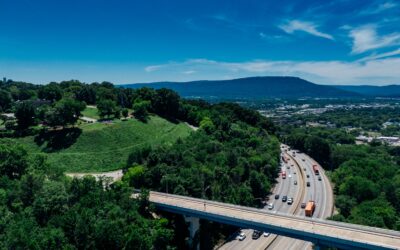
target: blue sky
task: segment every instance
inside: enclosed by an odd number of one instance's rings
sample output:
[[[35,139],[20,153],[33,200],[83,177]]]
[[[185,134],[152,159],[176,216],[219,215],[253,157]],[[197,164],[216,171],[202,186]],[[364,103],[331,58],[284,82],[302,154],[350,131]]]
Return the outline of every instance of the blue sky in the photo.
[[[107,80],[117,84],[159,81],[183,81],[205,79],[224,79],[260,75],[287,75],[298,76],[320,84],[400,84],[400,0],[366,0],[302,1],[240,0],[230,1],[200,0],[125,0],[0,0],[0,76],[36,83],[74,79],[90,82]]]

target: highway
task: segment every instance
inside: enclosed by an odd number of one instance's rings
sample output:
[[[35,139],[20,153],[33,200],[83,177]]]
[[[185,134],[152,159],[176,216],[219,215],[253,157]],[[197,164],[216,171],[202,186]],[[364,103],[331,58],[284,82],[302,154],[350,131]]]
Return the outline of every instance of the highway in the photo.
[[[282,144],[281,152],[289,160],[287,163],[281,162],[281,166],[282,170],[286,171],[288,177],[284,180],[280,175],[277,179],[277,183],[268,199],[268,203],[273,203],[275,207],[272,211],[276,211],[293,215],[304,215],[304,209],[301,209],[301,203],[305,203],[310,200],[316,201],[316,209],[314,215],[315,218],[326,218],[331,216],[334,202],[333,197],[333,192],[329,181],[320,165],[307,155],[302,153],[297,153],[293,157],[293,151],[287,150],[287,146]],[[233,238],[218,249],[231,249],[235,250],[244,249],[253,249],[257,250],[272,249],[311,249],[311,243],[286,237],[276,235],[272,234],[266,237],[262,236],[256,240],[251,239],[253,230],[249,229],[241,229],[246,235],[246,239],[242,241]],[[281,201],[283,194],[294,198],[293,206]],[[314,164],[318,164],[322,181],[318,181],[317,177],[314,173],[312,167]],[[275,193],[280,195],[279,201],[274,199]],[[307,180],[311,183],[311,187],[306,187]],[[296,179],[298,185],[293,185]],[[306,177],[308,173],[309,178]]]
[[[153,203],[158,209],[187,216],[193,218],[203,219],[236,226],[257,229],[308,241],[315,242],[322,246],[333,246],[345,249],[399,249],[400,243],[400,232],[391,230],[356,225],[300,216],[296,216],[273,212],[247,207],[195,198],[156,192],[151,191],[149,195],[149,201]]]
[[[298,206],[300,206],[301,202],[306,202],[313,199],[316,203],[316,207],[313,218],[322,218],[324,219],[332,215],[333,211],[334,199],[332,187],[322,167],[310,157],[303,153],[296,153],[294,158],[291,151],[288,152],[292,155],[292,159],[298,163],[305,176],[305,182],[309,181],[311,185],[310,187],[303,186],[305,190],[303,199]],[[279,236],[272,244],[267,247],[267,249],[312,249],[312,243],[303,241],[291,239],[291,238]],[[318,165],[320,173],[321,181],[318,180],[318,176],[313,173],[313,164]],[[297,211],[293,214],[298,215],[304,215],[304,209],[298,207]],[[306,178],[308,174],[310,178]]]
[[[282,148],[282,155],[289,159],[288,163],[281,162],[281,171],[286,171],[287,177],[286,179],[282,179],[281,174],[277,179],[277,183],[274,188],[271,195],[268,198],[268,203],[274,203],[274,209],[269,211],[277,211],[286,213],[290,214],[294,214],[297,206],[296,206],[300,201],[300,193],[304,190],[302,189],[305,184],[301,174],[299,166],[296,163],[289,155],[285,153]],[[240,241],[234,238],[232,239],[218,249],[224,250],[225,249],[250,249],[264,249],[274,241],[277,235],[272,234],[267,237],[261,236],[258,240],[253,240],[252,237],[253,229],[245,229],[241,230],[246,234],[246,240]],[[294,201],[293,205],[289,205],[285,202],[282,202],[282,196],[286,194],[288,198],[293,197]],[[281,196],[277,200],[274,198],[275,194],[279,194]],[[298,185],[294,185],[294,181],[297,181]],[[264,208],[266,210],[268,209]]]

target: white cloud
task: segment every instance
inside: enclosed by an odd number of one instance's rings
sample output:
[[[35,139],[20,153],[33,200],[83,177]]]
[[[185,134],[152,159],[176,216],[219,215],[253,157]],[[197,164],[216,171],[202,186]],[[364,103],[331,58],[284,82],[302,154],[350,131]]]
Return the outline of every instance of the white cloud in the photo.
[[[163,67],[163,65],[151,65],[153,66],[149,66],[145,68],[146,73],[147,72],[151,72],[156,71]]]
[[[324,38],[331,40],[334,40],[333,36],[329,34],[321,32],[317,30],[317,25],[311,22],[307,22],[298,20],[292,20],[288,22],[279,26],[278,27],[287,33],[292,34],[296,31],[302,31],[312,35]]]
[[[384,10],[391,9],[397,6],[397,4],[392,2],[386,2],[384,3],[379,5],[377,9],[377,12],[386,11]]]
[[[284,42],[282,41],[286,40],[286,37],[279,35],[269,35],[263,32],[259,32],[259,37],[263,40],[269,40],[267,41],[275,40],[279,40],[279,42]]]
[[[212,79],[224,79],[259,75],[280,76],[297,76],[319,84],[375,84],[379,85],[390,84],[400,84],[400,58],[391,58],[352,62],[338,61],[270,61],[262,60],[243,62],[223,62],[201,59],[188,60],[183,62],[165,64],[160,70],[153,73],[168,79],[173,81],[177,72],[181,72],[188,68],[196,71],[197,75],[191,75],[186,78],[180,78],[181,81]]]
[[[188,75],[190,75],[196,73],[196,71],[192,70],[186,70],[188,71],[184,71],[181,73]]]
[[[368,25],[352,29],[349,34],[349,35],[353,40],[352,53],[355,54],[363,53],[363,52],[375,49],[393,46],[400,44],[400,33],[393,33],[383,36],[379,36],[376,31],[376,27],[373,25]]]
[[[391,57],[395,56],[400,55],[400,48],[398,49],[396,49],[396,50],[383,53],[377,54],[373,54],[369,56],[362,58],[359,60],[358,61],[360,62],[374,60],[384,58]]]
[[[387,1],[389,2],[386,2],[382,3],[377,6],[375,5],[368,8],[361,12],[360,14],[368,15],[371,14],[377,14],[390,9],[394,8],[398,6],[398,4],[393,2]]]

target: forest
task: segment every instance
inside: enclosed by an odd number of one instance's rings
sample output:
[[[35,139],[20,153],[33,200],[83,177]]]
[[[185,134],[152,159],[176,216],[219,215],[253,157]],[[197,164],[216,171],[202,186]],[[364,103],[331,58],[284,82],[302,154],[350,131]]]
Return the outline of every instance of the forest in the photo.
[[[30,158],[22,146],[2,140],[0,146],[0,249],[153,249],[173,249],[173,230],[168,227],[168,221],[162,218],[156,219],[151,216],[152,208],[148,206],[146,193],[142,194],[139,200],[131,200],[131,189],[126,185],[111,185],[107,179],[96,181],[94,177],[86,177],[82,179],[70,179],[57,169],[49,168],[44,157]]]
[[[354,134],[343,129],[337,128],[305,127],[295,128],[288,124],[280,130],[281,139],[293,147],[307,153],[320,163],[327,170],[330,178],[334,185],[335,205],[339,213],[331,217],[331,219],[340,221],[379,227],[400,230],[400,170],[399,166],[400,160],[400,152],[398,148],[382,144],[376,141],[365,145],[355,145]],[[347,117],[347,111],[341,114],[337,111],[336,116],[340,116],[340,120],[351,120],[353,117]],[[336,117],[326,120],[331,122],[336,121]],[[321,116],[328,117],[329,113]]]
[[[261,205],[273,185],[279,170],[279,142],[274,134],[276,129],[272,123],[257,112],[232,103],[210,104],[204,101],[183,99],[172,90],[143,88],[134,90],[115,87],[108,82],[88,84],[72,81],[39,85],[8,81],[1,84],[1,94],[7,97],[1,106],[3,112],[16,114],[14,119],[3,116],[4,129],[0,131],[0,172],[2,180],[0,185],[3,219],[0,228],[3,247],[11,249],[25,248],[42,249],[81,249],[85,248],[100,249],[186,249],[187,228],[180,217],[160,213],[161,217],[154,217],[153,208],[147,201],[145,190],[139,200],[130,202],[129,195],[133,188],[149,189],[257,207]],[[67,131],[71,129],[81,129],[79,118],[86,105],[96,105],[100,119],[106,121],[131,116],[140,123],[147,124],[152,116],[159,116],[173,123],[186,122],[198,130],[187,136],[165,145],[134,148],[125,161],[123,179],[112,184],[105,180],[97,181],[93,178],[73,179],[64,176],[63,170],[47,163],[47,154],[28,154],[23,139],[15,143],[14,139],[54,131]],[[232,232],[233,228],[206,222],[202,222],[199,240],[207,247],[211,247],[222,237]],[[68,141],[69,145],[57,145],[63,147],[70,147],[75,141]],[[64,143],[65,139],[57,142]]]

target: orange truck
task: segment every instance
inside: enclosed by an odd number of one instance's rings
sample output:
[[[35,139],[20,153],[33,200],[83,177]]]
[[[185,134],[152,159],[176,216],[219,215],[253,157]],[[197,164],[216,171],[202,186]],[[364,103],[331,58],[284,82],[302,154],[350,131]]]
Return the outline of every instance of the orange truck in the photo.
[[[305,215],[309,217],[312,217],[315,209],[315,202],[313,201],[309,201],[306,206],[305,211]]]

